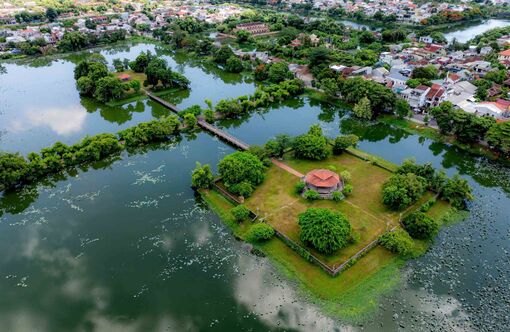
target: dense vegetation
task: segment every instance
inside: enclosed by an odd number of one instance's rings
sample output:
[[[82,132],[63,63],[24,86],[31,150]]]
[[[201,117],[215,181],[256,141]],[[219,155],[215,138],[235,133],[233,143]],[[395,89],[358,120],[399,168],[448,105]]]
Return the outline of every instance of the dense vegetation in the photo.
[[[275,232],[273,228],[267,224],[262,222],[261,223],[257,223],[251,226],[246,235],[246,237],[247,241],[252,242],[261,242],[266,241],[270,239],[274,236]]]
[[[383,203],[393,209],[398,210],[403,209],[415,202],[421,197],[425,190],[430,190],[437,193],[442,198],[448,201],[455,207],[463,210],[466,206],[466,200],[472,199],[471,189],[466,180],[455,174],[452,178],[448,178],[444,172],[435,170],[430,163],[419,165],[413,160],[405,160],[397,169],[394,175],[383,185],[382,196]]]
[[[300,238],[304,243],[313,247],[319,251],[326,254],[330,254],[341,248],[345,247],[348,243],[351,237],[351,225],[345,216],[341,213],[322,208],[309,208],[304,212],[299,215],[298,223],[301,229]]]
[[[404,257],[408,257],[411,253],[414,246],[413,241],[409,234],[404,230],[400,229],[396,229],[396,230],[392,232],[388,232],[379,237],[379,243],[384,247],[390,251]]]
[[[264,180],[266,168],[262,162],[254,155],[248,152],[240,152],[238,151],[223,158],[218,165],[218,171],[222,178],[223,183],[228,190],[233,193],[244,197],[248,197],[252,194],[254,187],[261,183]]]
[[[223,99],[218,102],[215,107],[216,112],[225,117],[234,117],[246,114],[257,109],[257,108],[269,106],[271,103],[283,101],[291,97],[299,95],[304,91],[303,82],[296,79],[281,82],[277,84],[273,84],[257,88],[254,94],[250,96],[242,96],[232,99]]]
[[[330,152],[330,148],[326,137],[323,135],[321,127],[318,125],[312,125],[309,130],[307,134],[301,135],[296,137],[293,142],[294,154],[296,158],[304,159],[317,160],[321,160],[325,159],[329,156]]]
[[[414,238],[421,239],[426,239],[430,240],[438,233],[439,229],[439,223],[424,213],[420,211],[416,211],[405,216],[402,221],[406,231]]]
[[[194,170],[193,170],[191,179],[192,181],[192,187],[198,189],[207,189],[211,188],[214,180],[214,177],[210,167],[211,166],[207,164],[202,166],[198,161]]]

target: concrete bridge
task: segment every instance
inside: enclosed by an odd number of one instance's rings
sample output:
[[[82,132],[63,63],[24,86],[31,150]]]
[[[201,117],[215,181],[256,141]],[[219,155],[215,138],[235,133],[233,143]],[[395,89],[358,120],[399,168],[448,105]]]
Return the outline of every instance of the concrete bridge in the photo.
[[[242,150],[248,150],[250,146],[242,141],[221,129],[207,122],[201,117],[197,119],[197,124],[203,129],[209,132],[223,140],[231,145],[237,149]],[[180,110],[174,105],[166,101],[161,98],[156,96],[149,92],[146,92],[147,96],[152,100],[156,102],[169,109],[175,113],[180,116]]]

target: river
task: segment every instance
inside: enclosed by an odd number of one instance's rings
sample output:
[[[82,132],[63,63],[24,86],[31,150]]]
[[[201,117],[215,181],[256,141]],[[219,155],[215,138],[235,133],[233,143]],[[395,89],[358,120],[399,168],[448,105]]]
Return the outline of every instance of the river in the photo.
[[[449,43],[455,39],[459,42],[464,43],[470,40],[476,36],[485,32],[492,29],[497,28],[505,27],[510,25],[510,21],[506,20],[496,19],[490,19],[474,25],[469,25],[463,26],[456,30],[445,33],[445,37]]]
[[[458,172],[472,184],[475,197],[467,221],[442,229],[430,252],[404,267],[400,286],[381,300],[380,309],[369,322],[353,326],[326,315],[297,290],[295,284],[281,275],[267,259],[250,255],[243,244],[235,240],[216,215],[196,197],[190,187],[190,174],[197,161],[214,165],[233,149],[205,133],[183,137],[176,141],[149,147],[60,176],[2,197],[0,203],[0,324],[5,331],[309,331],[361,330],[368,331],[502,330],[509,325],[510,231],[510,168],[465,153],[454,148],[380,124],[365,124],[352,119],[342,110],[305,98],[297,98],[237,121],[226,121],[221,124],[231,133],[250,144],[262,143],[278,133],[300,134],[318,122],[329,137],[344,133],[355,133],[361,136],[360,148],[396,163],[413,156],[420,162],[429,161],[451,174]],[[71,73],[79,55],[44,63],[6,64],[7,73],[0,75],[0,149],[25,153],[60,140],[69,144],[87,134],[116,130],[166,113],[147,100],[107,109],[79,99]],[[158,49],[174,68],[186,74],[191,80],[191,92],[165,96],[182,107],[203,103],[204,98],[216,100],[253,92],[255,87],[248,77],[226,75],[212,68],[204,68]],[[110,61],[116,57],[134,58],[141,50],[156,50],[150,43],[110,48],[101,52]]]

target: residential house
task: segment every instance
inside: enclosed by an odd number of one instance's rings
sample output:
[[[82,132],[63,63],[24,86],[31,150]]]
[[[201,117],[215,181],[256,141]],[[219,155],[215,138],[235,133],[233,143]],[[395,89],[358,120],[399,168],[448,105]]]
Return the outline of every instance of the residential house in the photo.
[[[415,88],[409,88],[404,90],[400,93],[403,99],[405,99],[413,109],[420,109],[426,105],[426,101],[427,95],[431,88],[424,85],[420,85]]]
[[[442,101],[443,103],[446,93],[446,91],[441,85],[437,84],[433,84],[428,91],[425,97],[425,103],[427,107],[433,107],[438,106]]]

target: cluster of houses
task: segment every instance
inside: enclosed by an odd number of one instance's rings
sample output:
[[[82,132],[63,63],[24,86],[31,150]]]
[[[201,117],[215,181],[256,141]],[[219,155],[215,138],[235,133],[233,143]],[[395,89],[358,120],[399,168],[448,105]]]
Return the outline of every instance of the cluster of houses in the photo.
[[[437,106],[444,101],[449,101],[456,107],[468,112],[482,116],[487,115],[499,119],[505,119],[510,117],[510,102],[507,95],[503,95],[503,86],[510,87],[510,78],[499,85],[494,83],[487,91],[487,97],[493,101],[477,101],[476,95],[477,87],[469,82],[482,78],[489,72],[498,69],[492,67],[490,62],[484,61],[482,55],[473,47],[465,51],[458,51],[450,52],[442,45],[429,44],[424,47],[412,47],[405,49],[395,46],[391,52],[382,52],[379,61],[375,68],[369,67],[349,67],[338,65],[331,65],[331,69],[346,77],[362,76],[367,79],[373,80],[390,88],[401,98],[405,99],[415,112],[425,112],[431,107]],[[407,86],[414,68],[432,65],[445,74],[444,78],[432,80],[430,86],[421,84],[415,87]],[[499,53],[500,62],[508,67],[510,63],[510,49]]]
[[[413,0],[373,0],[369,1],[361,0],[313,0],[313,8],[320,10],[326,10],[334,8],[341,8],[348,13],[354,13],[361,12],[366,16],[371,17],[380,11],[385,15],[395,15],[397,21],[412,23],[419,23],[433,15],[442,11],[457,12],[461,12],[467,9],[471,9],[470,5],[463,3],[436,3],[429,2],[421,4],[414,3]],[[307,4],[308,0],[282,0],[281,2],[292,6],[292,4]]]
[[[45,24],[31,25],[23,29],[10,28],[9,24],[17,24],[13,16],[0,16],[0,23],[5,27],[0,29],[0,38],[4,42],[0,42],[0,56],[4,53],[17,54],[21,51],[11,45],[30,41],[43,40],[48,45],[55,45],[63,36],[66,31],[78,31],[99,36],[113,31],[122,30],[128,35],[151,35],[152,30],[166,26],[172,19],[190,17],[210,23],[220,23],[231,17],[239,15],[246,10],[236,5],[221,4],[217,5],[208,4],[192,5],[179,5],[178,6],[161,7],[151,10],[152,20],[144,12],[137,10],[131,12],[125,11],[118,13],[107,13],[100,15],[87,15],[75,16],[71,13],[62,14],[55,22],[50,22]],[[269,32],[266,26],[257,29],[255,25],[252,31],[263,32]],[[74,24],[70,27],[63,23],[73,18]]]

